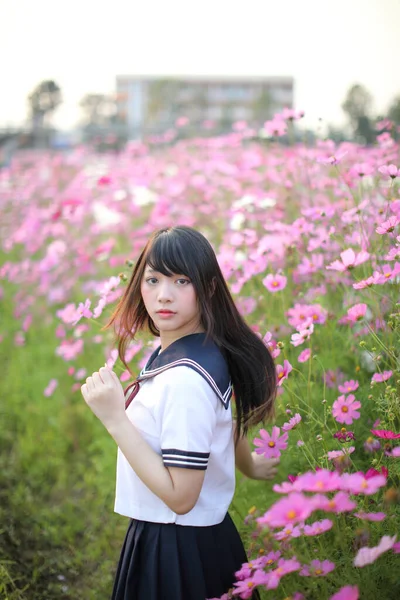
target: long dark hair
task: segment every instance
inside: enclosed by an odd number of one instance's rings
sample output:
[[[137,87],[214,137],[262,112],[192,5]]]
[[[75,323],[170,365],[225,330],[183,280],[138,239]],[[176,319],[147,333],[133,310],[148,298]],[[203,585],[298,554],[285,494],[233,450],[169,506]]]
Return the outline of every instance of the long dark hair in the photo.
[[[166,276],[181,274],[189,277],[196,291],[201,318],[201,323],[205,330],[207,339],[212,339],[220,349],[226,359],[232,380],[236,407],[236,442],[241,435],[247,433],[249,427],[265,421],[273,416],[277,385],[274,361],[266,345],[246,323],[240,314],[232,298],[211,245],[201,233],[187,226],[176,226],[159,230],[152,234],[136,263],[129,283],[110,320],[103,329],[107,329],[114,321],[118,320],[120,329],[117,333],[119,357],[130,373],[130,370],[124,359],[126,348],[137,332],[148,329],[154,336],[159,336],[159,332],[146,310],[141,294],[141,283],[146,265]]]

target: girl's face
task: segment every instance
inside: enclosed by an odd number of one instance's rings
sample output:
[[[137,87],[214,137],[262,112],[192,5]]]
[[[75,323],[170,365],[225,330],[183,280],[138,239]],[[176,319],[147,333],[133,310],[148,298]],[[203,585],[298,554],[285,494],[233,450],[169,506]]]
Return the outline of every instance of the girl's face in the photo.
[[[200,312],[198,306],[196,293],[193,285],[188,277],[184,275],[175,274],[171,276],[166,276],[147,265],[141,283],[141,293],[147,312],[160,332],[162,349],[168,344],[183,336],[204,331],[200,323]]]

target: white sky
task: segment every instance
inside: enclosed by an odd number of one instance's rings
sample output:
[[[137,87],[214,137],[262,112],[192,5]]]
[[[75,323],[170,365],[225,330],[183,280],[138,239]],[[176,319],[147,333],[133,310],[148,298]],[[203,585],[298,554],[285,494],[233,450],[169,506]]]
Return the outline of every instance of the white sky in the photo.
[[[42,79],[55,79],[62,89],[64,101],[54,116],[54,124],[62,128],[72,127],[80,118],[79,101],[86,92],[114,92],[116,74],[291,75],[295,77],[295,107],[306,111],[307,124],[314,126],[320,116],[324,121],[339,124],[345,119],[340,106],[350,85],[357,82],[366,86],[375,98],[375,112],[383,112],[400,90],[398,63],[400,52],[400,0],[148,0],[95,0],[0,0],[0,127],[23,124],[27,114],[26,97]]]

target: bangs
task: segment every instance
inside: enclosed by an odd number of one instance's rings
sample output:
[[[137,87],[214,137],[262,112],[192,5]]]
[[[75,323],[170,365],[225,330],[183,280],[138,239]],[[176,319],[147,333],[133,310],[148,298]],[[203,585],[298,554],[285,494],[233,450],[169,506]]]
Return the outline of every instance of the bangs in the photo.
[[[169,233],[158,236],[154,241],[146,257],[146,264],[156,271],[161,273],[166,276],[170,276],[174,274],[182,274],[191,278],[195,269],[189,264],[188,257],[185,253],[182,247],[181,240],[173,234]]]

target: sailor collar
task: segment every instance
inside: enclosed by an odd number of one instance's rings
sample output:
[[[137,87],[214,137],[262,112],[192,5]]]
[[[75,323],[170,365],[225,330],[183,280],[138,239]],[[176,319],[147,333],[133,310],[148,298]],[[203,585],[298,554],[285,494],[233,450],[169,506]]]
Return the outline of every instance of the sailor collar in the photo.
[[[153,377],[171,368],[179,366],[186,366],[196,371],[207,381],[219,398],[226,409],[228,409],[232,391],[232,385],[227,363],[219,348],[213,340],[206,340],[206,333],[195,333],[183,337],[170,344],[162,353],[160,345],[152,354],[136,380],[125,390],[125,395],[133,387],[126,401],[126,409],[139,390],[139,382]]]

